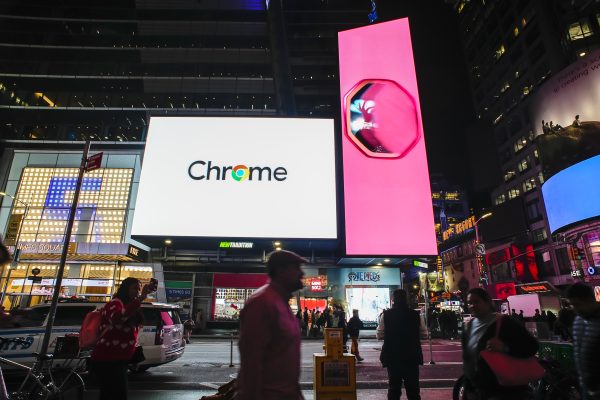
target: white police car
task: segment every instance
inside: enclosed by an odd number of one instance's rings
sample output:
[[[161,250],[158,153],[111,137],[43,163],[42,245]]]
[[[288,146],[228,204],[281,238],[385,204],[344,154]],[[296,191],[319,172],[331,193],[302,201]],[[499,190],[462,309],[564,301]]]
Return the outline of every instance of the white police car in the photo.
[[[138,371],[170,362],[177,359],[183,355],[186,343],[183,339],[183,326],[179,316],[179,307],[171,305],[158,303],[143,303],[141,309],[144,316],[144,326],[138,337],[138,342],[142,346],[146,360],[139,364]],[[28,309],[18,311],[10,323],[0,327],[0,337],[8,339],[17,337],[24,338],[26,342],[22,345],[10,342],[0,342],[0,356],[27,365],[32,365],[34,361],[33,352],[39,352],[45,331],[49,308],[49,304],[40,304]],[[56,341],[56,337],[71,333],[78,333],[84,318],[90,311],[102,307],[107,303],[67,303],[58,303],[50,344],[49,352],[53,352]]]

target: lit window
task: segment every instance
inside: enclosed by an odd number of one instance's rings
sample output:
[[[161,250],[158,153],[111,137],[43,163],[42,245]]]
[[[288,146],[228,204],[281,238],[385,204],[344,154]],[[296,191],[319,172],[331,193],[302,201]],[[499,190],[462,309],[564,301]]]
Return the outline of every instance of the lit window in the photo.
[[[503,93],[510,88],[510,84],[507,82],[506,82],[501,86],[500,91],[502,93]]]
[[[498,205],[504,203],[506,200],[506,196],[504,194],[500,194],[502,195],[497,196],[495,200],[495,205]]]
[[[520,190],[517,188],[511,188],[508,193],[509,199],[512,199],[518,197],[520,194]]]
[[[505,47],[502,43],[496,50],[494,56],[495,59],[498,60],[501,58],[506,51]]]
[[[582,20],[574,23],[569,26],[568,31],[568,39],[572,41],[579,40],[592,35],[593,34],[586,19]]]
[[[540,172],[538,176],[538,177],[540,184],[542,184],[546,181],[545,180],[544,176],[542,172]]]
[[[520,32],[518,27],[516,25],[513,30],[513,36],[514,38],[518,37],[518,36]]]
[[[527,140],[525,137],[521,137],[513,145],[515,153],[516,153],[523,149],[527,144]]]
[[[516,176],[516,172],[512,170],[511,171],[507,171],[504,176],[505,183],[506,182],[507,182],[514,178]]]
[[[527,157],[523,159],[518,163],[518,168],[519,172],[523,172],[528,170],[530,166],[529,157]]]
[[[445,200],[460,200],[460,194],[457,192],[447,192],[445,195]]]
[[[523,182],[523,190],[524,192],[528,192],[536,188],[535,178],[531,178],[526,180]]]

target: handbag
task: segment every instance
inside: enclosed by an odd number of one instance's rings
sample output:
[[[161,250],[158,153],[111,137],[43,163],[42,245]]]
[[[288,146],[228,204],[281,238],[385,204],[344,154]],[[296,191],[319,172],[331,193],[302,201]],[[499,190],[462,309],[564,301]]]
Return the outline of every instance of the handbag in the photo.
[[[495,375],[500,386],[523,386],[527,384],[541,379],[545,375],[545,370],[540,364],[535,356],[527,358],[523,358],[515,357],[504,353],[485,350],[481,350],[480,355]],[[499,333],[501,325],[502,316],[498,315],[496,322],[496,327],[495,338],[499,338]]]

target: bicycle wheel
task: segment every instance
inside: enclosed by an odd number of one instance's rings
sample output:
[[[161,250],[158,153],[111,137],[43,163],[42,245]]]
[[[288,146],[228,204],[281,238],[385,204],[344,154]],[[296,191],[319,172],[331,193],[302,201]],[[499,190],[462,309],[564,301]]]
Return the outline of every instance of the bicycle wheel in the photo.
[[[53,386],[54,389],[52,395],[48,397],[48,400],[83,400],[85,388],[84,382],[80,375],[73,370],[69,369],[53,369],[51,373],[52,374]]]
[[[456,381],[453,388],[453,400],[464,400],[465,398],[465,379],[464,375],[460,377],[456,380]]]

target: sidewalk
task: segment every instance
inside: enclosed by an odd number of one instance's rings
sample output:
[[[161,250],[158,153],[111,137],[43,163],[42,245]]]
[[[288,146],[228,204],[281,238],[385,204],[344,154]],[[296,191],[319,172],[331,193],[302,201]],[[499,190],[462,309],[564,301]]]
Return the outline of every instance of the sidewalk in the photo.
[[[199,400],[202,396],[215,394],[217,391],[187,391],[146,390],[142,391],[130,391],[128,398],[131,400],[164,400],[176,398],[178,400]],[[448,400],[452,398],[452,389],[421,389],[421,396],[422,400]],[[386,398],[387,391],[379,389],[372,389],[368,390],[357,390],[357,397],[361,400],[380,400]],[[85,398],[88,400],[96,400],[98,397],[98,391],[88,391]],[[303,390],[305,400],[314,400],[313,391]]]
[[[197,333],[193,333],[191,336],[192,339],[230,339],[233,332],[235,338],[237,335],[237,330],[217,329],[206,329],[202,331]],[[360,339],[376,339],[376,330],[372,329],[373,330],[360,330]],[[312,337],[302,336],[301,339],[304,340],[323,340],[323,336],[317,337]]]

